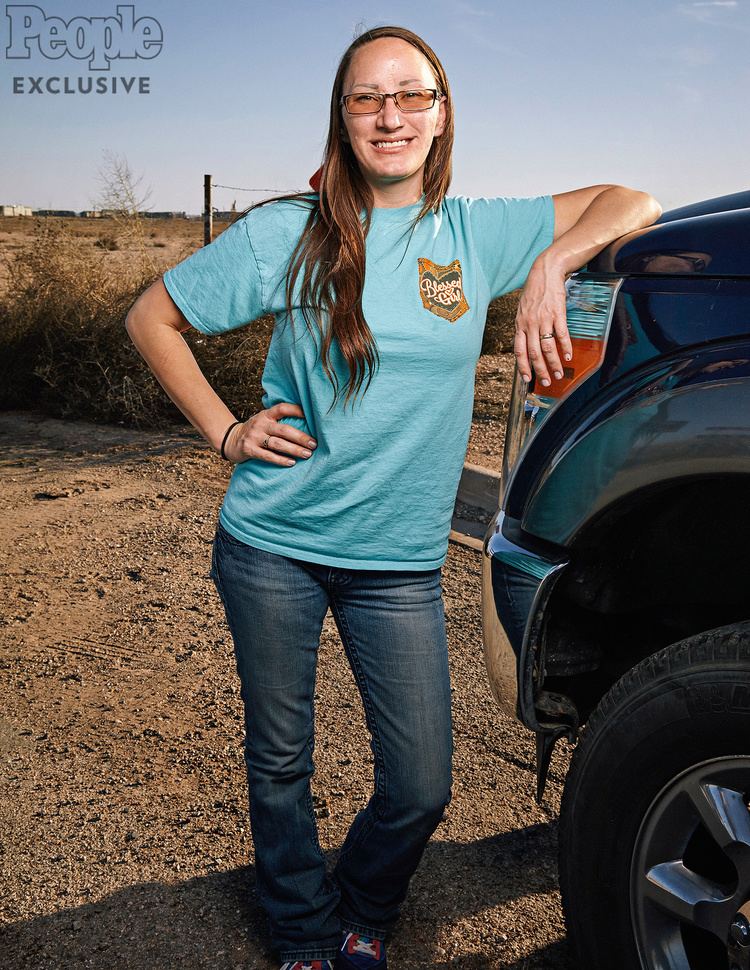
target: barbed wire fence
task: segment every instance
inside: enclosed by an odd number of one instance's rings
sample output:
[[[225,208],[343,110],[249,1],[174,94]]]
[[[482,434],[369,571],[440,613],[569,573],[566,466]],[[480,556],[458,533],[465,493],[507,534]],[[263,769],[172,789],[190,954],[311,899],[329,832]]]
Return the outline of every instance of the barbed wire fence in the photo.
[[[295,188],[282,189],[276,188],[254,188],[220,184],[213,181],[213,176],[209,174],[204,174],[204,246],[209,244],[213,237],[213,224],[214,212],[231,210],[219,210],[214,208],[213,201],[213,190],[218,189],[249,193],[256,193],[270,195],[279,195],[295,193],[302,190]]]

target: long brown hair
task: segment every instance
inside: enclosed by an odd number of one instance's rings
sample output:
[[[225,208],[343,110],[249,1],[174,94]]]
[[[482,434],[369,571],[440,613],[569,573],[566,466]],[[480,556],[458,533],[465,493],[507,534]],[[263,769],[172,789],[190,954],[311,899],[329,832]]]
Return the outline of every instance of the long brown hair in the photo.
[[[388,37],[401,39],[420,51],[430,64],[440,93],[446,96],[446,115],[443,133],[434,139],[426,159],[423,180],[424,201],[414,223],[438,207],[445,197],[451,180],[454,121],[449,85],[444,69],[437,56],[424,40],[410,30],[396,26],[384,26],[365,31],[352,42],[341,58],[332,88],[329,127],[321,172],[318,200],[307,200],[311,210],[300,239],[292,254],[286,280],[286,302],[291,309],[295,286],[301,274],[300,304],[304,320],[311,333],[314,322],[321,336],[321,363],[334,389],[333,408],[339,396],[338,378],[331,363],[330,345],[335,339],[349,371],[344,408],[353,394],[356,398],[367,375],[366,392],[379,361],[376,343],[363,314],[362,298],[365,276],[365,239],[369,230],[373,205],[373,192],[363,176],[350,144],[341,137],[344,130],[340,103],[345,77],[355,52],[372,41]],[[280,198],[302,200],[305,196],[300,194]],[[326,316],[331,323],[327,328],[323,322]]]

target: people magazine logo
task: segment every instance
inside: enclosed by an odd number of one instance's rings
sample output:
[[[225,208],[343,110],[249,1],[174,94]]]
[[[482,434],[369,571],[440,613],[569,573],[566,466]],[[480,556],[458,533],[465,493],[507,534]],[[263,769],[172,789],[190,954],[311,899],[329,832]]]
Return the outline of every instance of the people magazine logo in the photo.
[[[40,6],[11,4],[5,6],[7,35],[5,53],[7,60],[30,61],[33,55],[39,55],[50,61],[60,61],[59,74],[27,74],[12,76],[12,93],[19,95],[70,95],[150,93],[151,76],[119,73],[123,62],[155,59],[163,49],[163,31],[159,22],[149,15],[136,18],[135,7],[131,5],[117,5],[115,15],[90,17],[76,16],[66,20],[57,16],[48,16]],[[85,63],[86,74],[77,76],[62,73],[68,59]],[[132,71],[137,67],[128,63],[125,69]]]

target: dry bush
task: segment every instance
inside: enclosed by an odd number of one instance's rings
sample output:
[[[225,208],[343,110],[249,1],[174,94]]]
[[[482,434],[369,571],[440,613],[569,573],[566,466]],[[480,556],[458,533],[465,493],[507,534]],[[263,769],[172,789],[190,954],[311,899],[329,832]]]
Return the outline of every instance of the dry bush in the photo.
[[[124,327],[125,316],[141,292],[156,278],[135,255],[125,271],[112,265],[106,252],[96,250],[65,227],[38,221],[32,237],[9,264],[10,284],[0,304],[0,407],[35,407],[59,417],[80,417],[141,427],[155,427],[185,420],[164,392],[133,345]],[[185,336],[204,373],[219,394],[236,413],[248,415],[260,408],[260,378],[272,330],[273,318],[264,318],[248,327],[219,338],[206,338],[194,331]]]
[[[93,246],[109,251],[116,251],[120,249],[119,242],[115,236],[107,234],[108,235],[103,235],[94,241]]]
[[[100,185],[98,197],[94,202],[95,208],[107,212],[117,227],[120,236],[129,243],[133,244],[140,257],[141,262],[152,274],[156,274],[156,267],[146,249],[147,228],[144,213],[150,209],[146,204],[151,194],[151,189],[141,190],[142,175],[137,177],[132,170],[126,157],[105,149],[98,172],[97,179]]]
[[[124,327],[125,316],[141,292],[159,276],[145,245],[114,253],[93,245],[90,237],[64,222],[36,220],[32,236],[7,258],[9,285],[0,299],[0,407],[39,408],[59,417],[79,417],[146,428],[185,422],[137,352]],[[238,417],[250,415],[261,408],[260,380],[273,327],[273,318],[264,318],[240,330],[215,338],[191,330],[184,335],[207,379]],[[518,296],[515,292],[490,305],[482,350],[486,355],[512,351],[515,314]]]

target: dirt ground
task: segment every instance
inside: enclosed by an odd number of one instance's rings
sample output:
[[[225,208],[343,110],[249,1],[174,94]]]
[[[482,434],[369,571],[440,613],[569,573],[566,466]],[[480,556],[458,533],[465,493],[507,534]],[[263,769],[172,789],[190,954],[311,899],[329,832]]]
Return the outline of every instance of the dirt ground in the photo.
[[[92,256],[100,257],[120,272],[126,272],[138,248],[137,241],[128,236],[122,222],[106,217],[93,218],[29,217],[0,217],[0,293],[6,287],[10,274],[9,265],[25,244],[33,238],[37,224],[63,228],[90,244]],[[146,252],[153,263],[155,271],[163,271],[176,263],[202,245],[203,235],[203,222],[195,219],[146,219],[144,221],[144,236]],[[226,221],[214,221],[213,230],[214,238],[229,225]]]
[[[5,968],[179,968],[273,968],[263,918],[254,894],[253,855],[247,820],[240,697],[229,633],[208,569],[215,521],[229,472],[192,431],[161,434],[50,419],[30,412],[0,413],[3,635],[0,653],[0,747],[6,771],[0,795],[0,862],[2,869],[0,964]],[[556,876],[556,818],[568,752],[556,753],[544,805],[534,803],[533,737],[498,711],[487,686],[481,650],[479,553],[452,543],[443,574],[453,680],[456,751],[454,797],[424,856],[388,954],[393,968],[569,970]],[[322,844],[332,862],[351,821],[370,793],[372,766],[360,704],[330,614],[321,643],[318,695],[315,795]]]

